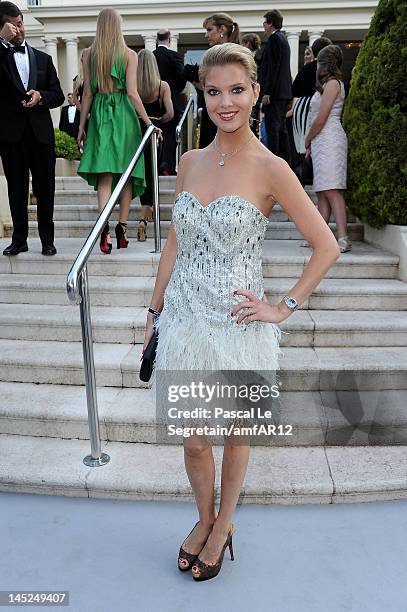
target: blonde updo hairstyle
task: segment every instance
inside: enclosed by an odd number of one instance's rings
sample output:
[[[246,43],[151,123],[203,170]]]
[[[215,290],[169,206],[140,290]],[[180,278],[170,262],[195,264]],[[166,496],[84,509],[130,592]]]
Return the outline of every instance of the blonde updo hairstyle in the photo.
[[[199,68],[199,78],[202,84],[205,85],[205,80],[210,69],[217,66],[224,66],[232,64],[237,64],[243,67],[253,86],[257,80],[257,67],[251,51],[247,48],[235,43],[223,43],[225,44],[215,46],[206,51],[203,56],[202,63]]]

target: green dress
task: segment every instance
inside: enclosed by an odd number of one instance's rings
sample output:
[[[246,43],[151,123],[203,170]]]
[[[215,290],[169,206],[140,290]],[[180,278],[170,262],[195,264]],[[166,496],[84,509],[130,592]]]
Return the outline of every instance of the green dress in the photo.
[[[78,175],[85,179],[96,191],[99,173],[112,173],[113,177],[112,184],[113,189],[134,155],[142,139],[142,132],[137,114],[127,94],[126,85],[126,71],[124,57],[118,57],[112,66],[111,74],[115,81],[115,93],[102,93],[98,91],[98,85],[94,72],[90,68],[93,99],[84,150],[78,169]],[[132,171],[132,198],[142,194],[146,186],[143,154]]]

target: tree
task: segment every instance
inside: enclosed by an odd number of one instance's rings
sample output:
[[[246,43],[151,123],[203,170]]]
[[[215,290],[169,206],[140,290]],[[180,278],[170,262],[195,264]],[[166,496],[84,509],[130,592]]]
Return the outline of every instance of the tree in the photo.
[[[380,0],[353,70],[350,90],[344,109],[344,126],[348,136],[349,149],[348,156],[348,182],[347,203],[350,210],[363,221],[374,227],[380,227],[385,224],[407,224],[407,80],[406,76],[407,56],[406,34],[407,26],[407,4],[405,0]]]

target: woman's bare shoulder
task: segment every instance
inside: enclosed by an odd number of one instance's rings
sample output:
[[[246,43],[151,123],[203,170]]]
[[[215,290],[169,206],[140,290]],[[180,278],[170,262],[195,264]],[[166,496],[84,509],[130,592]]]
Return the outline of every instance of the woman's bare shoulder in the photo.
[[[126,65],[129,61],[136,62],[137,64],[138,58],[137,53],[133,50],[128,47],[125,48],[124,57]]]
[[[261,142],[257,152],[257,157],[256,162],[259,166],[267,175],[275,176],[289,167],[288,163],[282,158],[277,156],[268,149]]]
[[[201,158],[203,154],[204,149],[191,149],[186,152],[181,156],[180,161],[180,166],[182,165],[185,169],[189,168],[189,167]]]

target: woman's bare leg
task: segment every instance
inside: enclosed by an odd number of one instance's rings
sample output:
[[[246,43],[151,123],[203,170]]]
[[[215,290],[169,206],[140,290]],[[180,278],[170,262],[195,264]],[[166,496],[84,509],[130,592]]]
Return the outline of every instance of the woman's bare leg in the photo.
[[[333,189],[331,190],[327,190],[325,193],[333,212],[337,228],[337,237],[339,238],[347,235],[346,203],[342,194],[339,190]]]
[[[107,202],[111,194],[112,188],[112,173],[101,173],[98,178],[97,189],[98,208],[100,212]]]
[[[222,466],[221,487],[221,496],[219,512],[212,530],[204,547],[198,557],[205,563],[212,564],[217,562],[223,546],[226,540],[229,530],[229,526],[238,501],[247,468],[250,452],[250,446],[241,444],[233,444],[230,436],[226,444],[225,442]],[[199,569],[195,566],[193,566],[194,571]]]
[[[198,510],[199,518],[199,523],[188,538],[184,542],[183,547],[186,551],[197,555],[201,550],[212,528],[216,518],[214,493],[215,479],[215,466],[212,448],[205,436],[193,436],[184,440],[184,457],[185,465],[189,481],[193,490]],[[181,561],[180,566],[188,567],[188,562],[182,563]]]
[[[129,179],[126,184],[121,194],[120,198],[120,202],[119,223],[127,223],[128,216],[132,197],[132,181],[133,180]]]
[[[153,220],[152,211],[152,205],[142,205],[141,210],[141,219],[144,219],[149,222]]]
[[[328,225],[331,212],[331,207],[329,202],[326,196],[324,191],[320,191],[322,192],[316,192],[317,198],[317,206],[318,210],[325,221]]]

